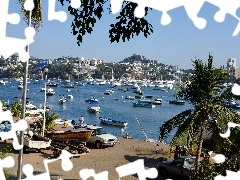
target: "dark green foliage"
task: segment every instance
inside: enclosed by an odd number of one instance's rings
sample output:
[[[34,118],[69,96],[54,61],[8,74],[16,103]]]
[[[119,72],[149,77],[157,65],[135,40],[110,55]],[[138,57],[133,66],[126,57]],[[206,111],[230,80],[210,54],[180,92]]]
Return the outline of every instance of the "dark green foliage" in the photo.
[[[12,151],[12,148],[9,146],[8,146],[4,147],[4,148],[0,150],[0,159],[2,159],[6,158],[8,154]],[[4,169],[4,173],[6,179],[7,178],[10,176],[9,171],[9,170]]]
[[[152,33],[153,29],[152,25],[148,23],[148,21],[144,19],[135,18],[133,13],[137,5],[137,4],[129,2],[124,2],[120,15],[116,17],[117,21],[115,24],[111,24],[110,27],[109,34],[110,42],[119,42],[121,38],[123,42],[130,39],[136,35],[137,36],[142,32],[144,35],[146,37]],[[97,20],[101,20],[104,12],[104,5],[107,3],[111,3],[107,0],[92,0],[84,1],[82,0],[81,8],[77,9],[72,8],[69,4],[68,10],[70,14],[74,17],[71,27],[72,27],[72,34],[77,37],[77,44],[80,45],[83,41],[83,37],[86,33],[91,34],[95,25]],[[70,3],[70,0],[58,0],[63,6],[66,2]],[[146,16],[148,13],[148,8],[145,8],[146,12]],[[109,13],[111,13],[110,7],[108,7]]]
[[[202,150],[202,145],[209,148],[215,152],[230,156],[238,151],[240,144],[238,139],[239,135],[239,128],[235,128],[230,137],[224,139],[220,137],[220,133],[226,133],[228,122],[240,123],[240,118],[238,112],[222,106],[221,104],[223,100],[232,95],[230,87],[218,93],[216,87],[219,87],[228,77],[228,73],[222,67],[218,68],[213,67],[213,57],[209,56],[208,62],[204,63],[200,60],[197,59],[193,61],[194,72],[190,79],[190,83],[184,83],[180,84],[178,95],[184,97],[187,101],[193,105],[194,108],[184,111],[166,122],[160,128],[160,139],[164,140],[173,129],[177,129],[170,145],[170,150],[177,145],[185,145],[190,148],[194,155],[196,155],[196,170],[194,178],[203,179],[208,179],[225,171],[228,164],[215,165],[208,168],[206,164],[199,164],[200,155]],[[205,135],[209,135],[210,140],[203,142]]]

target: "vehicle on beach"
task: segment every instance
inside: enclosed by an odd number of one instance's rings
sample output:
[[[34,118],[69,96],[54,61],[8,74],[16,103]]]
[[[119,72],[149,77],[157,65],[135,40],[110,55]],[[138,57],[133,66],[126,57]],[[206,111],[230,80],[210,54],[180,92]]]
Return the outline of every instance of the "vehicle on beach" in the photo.
[[[74,130],[71,131],[77,131],[82,129],[93,130],[93,131],[90,138],[85,141],[89,144],[95,145],[97,147],[95,148],[101,149],[103,147],[113,147],[117,142],[117,137],[114,136],[104,131],[104,129],[102,127],[93,125],[88,125],[84,126],[74,126]]]
[[[182,179],[189,179],[190,173],[191,171],[195,169],[194,162],[195,164],[196,157],[194,156],[181,156],[174,160],[168,160],[160,162],[158,162],[157,167],[162,177],[163,176],[165,178],[170,178],[170,176],[173,176],[178,177]]]

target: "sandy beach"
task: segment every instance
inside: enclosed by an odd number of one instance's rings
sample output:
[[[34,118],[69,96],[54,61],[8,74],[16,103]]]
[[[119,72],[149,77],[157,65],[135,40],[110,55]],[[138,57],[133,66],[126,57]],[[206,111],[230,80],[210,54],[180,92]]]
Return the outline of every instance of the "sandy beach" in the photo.
[[[55,162],[49,165],[50,174],[53,179],[59,179],[61,178],[65,180],[74,179],[81,179],[79,175],[79,171],[86,168],[90,169],[94,169],[97,174],[103,171],[109,171],[109,180],[116,180],[120,178],[115,170],[115,168],[135,161],[139,159],[144,159],[145,167],[146,169],[156,167],[157,162],[157,158],[161,157],[165,157],[169,158],[169,155],[167,153],[167,145],[159,143],[147,142],[142,140],[132,139],[118,138],[117,144],[113,147],[102,149],[95,149],[94,147],[88,146],[90,149],[90,153],[76,157],[74,157],[71,159],[73,163],[74,167],[71,171],[66,172],[62,170],[61,165],[61,161]],[[34,167],[34,171],[43,173],[46,172],[42,162],[47,158],[53,158],[51,150],[46,150],[42,153],[32,152],[23,155],[23,163],[25,164],[29,163]],[[9,170],[11,175],[12,176],[7,179],[11,180],[16,179],[17,167],[18,151],[9,154],[14,157],[15,161],[15,166]],[[139,178],[135,175],[124,176],[121,180],[136,180]],[[159,176],[157,179],[161,180],[164,179]],[[0,144],[3,146],[3,143]],[[91,180],[92,178],[88,178]]]

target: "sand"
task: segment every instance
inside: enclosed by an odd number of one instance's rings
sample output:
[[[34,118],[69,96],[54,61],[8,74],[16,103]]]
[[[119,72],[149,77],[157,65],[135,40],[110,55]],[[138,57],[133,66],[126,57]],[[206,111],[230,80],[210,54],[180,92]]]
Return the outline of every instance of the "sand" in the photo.
[[[58,179],[62,178],[66,180],[69,179],[81,179],[79,175],[79,171],[86,168],[93,169],[98,173],[104,171],[109,171],[109,180],[118,180],[119,176],[115,170],[116,167],[135,161],[139,159],[144,159],[146,169],[156,167],[157,163],[157,159],[160,157],[165,157],[169,158],[169,155],[167,154],[168,146],[160,143],[147,142],[142,140],[132,139],[118,138],[117,144],[113,147],[102,149],[95,149],[95,147],[88,146],[90,149],[90,153],[76,157],[71,159],[74,165],[73,170],[66,172],[62,170],[61,165],[61,161],[55,162],[49,165],[50,172],[52,179]],[[42,162],[43,162],[44,158],[53,158],[52,155],[53,152],[50,150],[45,150],[43,153],[31,152],[28,154],[24,154],[23,159],[24,164],[28,163],[33,165],[35,172],[46,172]],[[11,176],[8,180],[16,179],[17,169],[18,151],[9,154],[15,159],[15,165],[13,168],[9,169]],[[124,176],[121,180],[136,180],[139,178],[135,175]],[[159,176],[157,179],[161,180],[164,179]],[[93,180],[93,178],[89,178],[89,180]],[[2,141],[1,143],[2,147],[3,145]]]

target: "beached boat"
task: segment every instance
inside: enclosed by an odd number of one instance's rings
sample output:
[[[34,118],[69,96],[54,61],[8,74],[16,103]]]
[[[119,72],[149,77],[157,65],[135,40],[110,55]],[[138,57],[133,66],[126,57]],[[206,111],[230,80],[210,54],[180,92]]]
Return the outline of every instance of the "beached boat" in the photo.
[[[75,132],[67,131],[57,131],[49,133],[46,134],[47,137],[53,140],[59,139],[60,140],[67,140],[65,139],[74,140],[72,139],[81,140],[85,140],[90,138],[92,133],[92,130],[82,130],[80,131]]]
[[[149,103],[145,102],[141,102],[137,101],[139,102],[133,102],[133,106],[136,107],[142,107],[153,108],[156,106],[151,103],[152,102]]]
[[[127,126],[128,123],[126,122],[119,121],[106,118],[100,117],[99,118],[101,121],[101,123],[112,125],[116,126],[120,126],[124,127]]]
[[[152,104],[157,105],[161,105],[162,103],[162,99],[159,98],[155,99],[153,102],[152,100]]]

